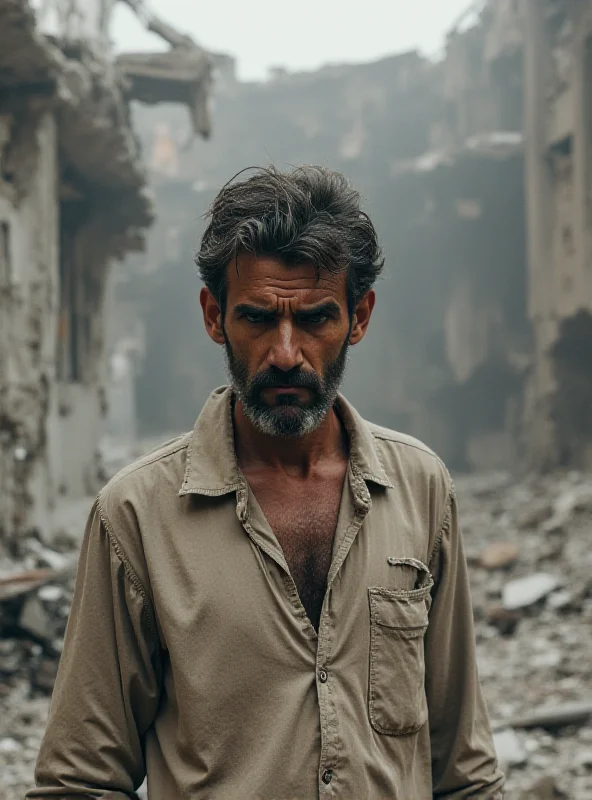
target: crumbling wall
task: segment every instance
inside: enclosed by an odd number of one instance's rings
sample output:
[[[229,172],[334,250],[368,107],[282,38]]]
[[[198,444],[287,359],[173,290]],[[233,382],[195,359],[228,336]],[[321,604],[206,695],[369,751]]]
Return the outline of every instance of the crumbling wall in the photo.
[[[152,214],[136,143],[116,73],[91,42],[51,40],[39,34],[31,8],[19,0],[1,0],[0,11],[0,295],[0,529],[3,540],[15,546],[22,530],[36,527],[47,535],[51,533],[51,509],[60,491],[75,497],[96,491],[98,474],[96,454],[100,421],[104,412],[103,311],[106,275],[111,261],[142,245],[142,229],[150,223]]]
[[[531,465],[545,469],[587,463],[589,457],[587,425],[585,418],[585,368],[578,356],[583,341],[586,315],[592,308],[592,221],[590,188],[592,177],[592,106],[589,93],[592,82],[592,3],[588,0],[579,3],[524,0],[527,17],[525,49],[525,77],[528,95],[526,122],[530,145],[527,164],[529,220],[529,311],[535,334],[536,353],[528,383],[525,421]],[[582,413],[577,410],[578,397],[584,405]],[[579,444],[574,437],[576,427],[580,429]]]
[[[58,190],[57,135],[55,119],[51,113],[38,113],[25,106],[13,114],[2,116],[4,131],[0,160],[0,221],[3,266],[0,277],[0,532],[18,532],[26,525],[40,523],[52,492],[52,478],[49,466],[45,419],[54,401],[57,317],[59,289],[57,196]]]
[[[430,127],[442,112],[443,103],[431,64],[412,52],[366,64],[328,67],[311,74],[278,74],[267,84],[226,83],[216,98],[216,135],[207,143],[195,140],[190,147],[182,147],[190,132],[184,111],[166,105],[157,109],[138,108],[134,117],[146,153],[155,170],[152,178],[160,214],[143,261],[144,273],[136,258],[125,267],[131,278],[124,289],[126,309],[134,296],[142,307],[148,345],[138,378],[137,395],[142,433],[158,433],[191,425],[209,391],[224,379],[222,354],[206,339],[198,313],[199,284],[191,258],[203,227],[200,217],[218,190],[234,173],[250,165],[322,163],[345,172],[364,195],[365,205],[378,228],[394,278],[379,282],[380,299],[368,340],[355,351],[345,390],[367,416],[387,424],[406,428],[400,390],[400,367],[393,335],[393,321],[404,302],[397,281],[404,229],[414,222],[416,190],[412,184],[403,191],[395,190],[394,167],[398,161],[412,159],[430,146]],[[182,309],[171,322],[162,319],[163,304],[174,310]],[[174,160],[178,165],[178,176],[163,174]],[[177,243],[177,253],[169,252],[168,243]],[[175,158],[170,157],[171,148],[176,145]],[[376,391],[368,392],[367,386],[376,385]],[[163,149],[169,162],[163,166]],[[174,388],[165,393],[163,383]]]

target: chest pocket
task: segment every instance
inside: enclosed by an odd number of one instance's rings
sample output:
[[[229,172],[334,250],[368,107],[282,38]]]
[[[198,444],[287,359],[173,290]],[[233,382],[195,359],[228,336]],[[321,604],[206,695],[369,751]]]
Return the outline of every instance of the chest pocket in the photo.
[[[428,612],[431,604],[430,591],[434,581],[428,573],[427,580],[421,588],[410,590],[389,590],[381,588],[368,588],[370,608],[370,627],[369,717],[372,726],[378,733],[395,736],[408,734],[418,731],[427,721],[427,704],[424,685],[425,681],[424,638],[428,625]]]

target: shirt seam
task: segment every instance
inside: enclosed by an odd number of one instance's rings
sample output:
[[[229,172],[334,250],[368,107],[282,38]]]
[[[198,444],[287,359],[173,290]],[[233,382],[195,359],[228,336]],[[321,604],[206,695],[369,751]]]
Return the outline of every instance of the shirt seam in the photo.
[[[385,441],[401,445],[415,449],[432,457],[443,467],[446,469],[445,464],[439,456],[427,447],[423,447],[412,443],[403,441],[397,438],[392,438],[385,435],[378,434],[373,431],[371,431],[373,437],[381,441]]]
[[[450,479],[448,495],[446,504],[441,524],[430,553],[428,560],[428,567],[432,573],[432,563],[435,557],[439,552],[444,536],[449,534],[452,520],[452,506],[455,496],[455,490],[452,480]]]
[[[172,450],[169,450],[159,454],[148,460],[142,460],[141,463],[126,468],[112,478],[110,482],[110,486],[114,486],[141,469],[149,466],[167,457],[171,456],[188,448],[188,443],[185,443]]]
[[[110,545],[124,568],[124,573],[139,594],[142,600],[142,605],[147,616],[148,627],[155,641],[158,642],[158,634],[153,610],[146,591],[131,563],[115,534],[112,525],[98,498],[97,503],[100,519],[105,527]]]

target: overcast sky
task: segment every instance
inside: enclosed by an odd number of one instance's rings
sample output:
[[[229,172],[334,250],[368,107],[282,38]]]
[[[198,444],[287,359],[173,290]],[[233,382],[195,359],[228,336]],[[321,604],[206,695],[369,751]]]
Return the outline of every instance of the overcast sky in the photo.
[[[244,80],[266,78],[269,67],[282,66],[292,71],[314,69],[326,63],[370,61],[386,55],[416,48],[430,56],[439,54],[446,32],[466,8],[471,5],[470,0],[293,0],[289,2],[282,0],[150,0],[149,7],[164,19],[190,35],[206,49],[227,53],[236,57],[239,77]],[[145,31],[131,10],[119,2],[115,9],[112,27],[112,37],[118,50],[164,50],[161,40]]]

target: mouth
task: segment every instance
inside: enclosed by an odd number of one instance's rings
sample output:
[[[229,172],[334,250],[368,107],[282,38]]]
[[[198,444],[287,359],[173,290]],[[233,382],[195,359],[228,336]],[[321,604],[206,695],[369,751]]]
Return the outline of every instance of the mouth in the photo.
[[[267,397],[268,402],[276,399],[293,397],[298,402],[302,402],[309,396],[310,390],[305,387],[284,385],[279,385],[271,387],[266,387],[263,391],[263,397]]]

